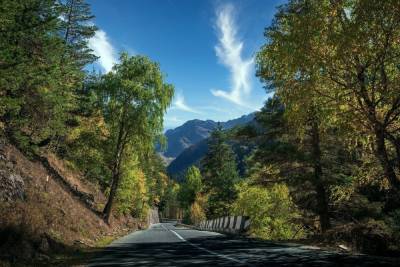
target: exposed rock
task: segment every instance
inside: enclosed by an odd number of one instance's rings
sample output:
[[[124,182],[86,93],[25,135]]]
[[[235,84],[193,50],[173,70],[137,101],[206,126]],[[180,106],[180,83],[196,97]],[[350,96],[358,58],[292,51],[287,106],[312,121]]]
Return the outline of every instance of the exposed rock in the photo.
[[[7,168],[2,168],[0,165],[0,200],[3,201],[13,201],[19,199],[24,199],[25,194],[24,189],[24,182],[23,178],[19,175],[13,172]]]
[[[19,174],[15,172],[15,164],[16,160],[15,158],[9,159],[7,156],[5,141],[2,139],[0,139],[0,201],[13,201],[19,199],[24,199],[25,195],[24,186],[24,180]]]

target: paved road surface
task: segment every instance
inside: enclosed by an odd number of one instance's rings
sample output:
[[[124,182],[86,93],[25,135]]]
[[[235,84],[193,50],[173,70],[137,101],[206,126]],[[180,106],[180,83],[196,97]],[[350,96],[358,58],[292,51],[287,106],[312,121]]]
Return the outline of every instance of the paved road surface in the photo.
[[[170,223],[153,224],[148,230],[138,231],[128,235],[114,242],[107,248],[90,261],[89,266],[190,266],[372,266],[400,266],[400,258],[398,263],[392,259],[350,255],[324,251],[314,247],[291,244],[284,244],[240,238],[228,237],[214,232],[198,231],[183,227],[176,227]]]

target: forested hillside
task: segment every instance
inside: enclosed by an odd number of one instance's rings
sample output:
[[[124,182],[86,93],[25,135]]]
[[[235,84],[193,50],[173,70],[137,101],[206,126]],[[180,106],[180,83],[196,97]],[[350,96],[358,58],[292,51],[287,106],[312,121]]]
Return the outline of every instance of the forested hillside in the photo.
[[[6,0],[1,2],[0,15],[0,126],[2,144],[11,154],[1,154],[4,163],[1,178],[1,213],[0,228],[1,236],[9,240],[1,247],[2,255],[22,242],[33,242],[31,250],[35,248],[36,240],[45,234],[49,240],[70,244],[72,235],[78,238],[101,238],[101,234],[85,234],[99,228],[103,233],[110,232],[120,224],[122,215],[145,221],[149,209],[161,202],[169,182],[160,158],[156,154],[154,144],[163,132],[163,116],[173,97],[174,89],[172,85],[165,82],[164,75],[157,63],[142,55],[131,56],[125,52],[120,53],[119,61],[109,73],[87,72],[96,57],[88,45],[89,38],[93,37],[97,28],[94,24],[89,5],[83,0],[54,1],[50,0]],[[23,164],[12,168],[14,158],[29,158],[33,167],[48,170],[29,173]],[[59,228],[61,222],[90,220],[71,230],[74,234]],[[35,257],[35,252],[26,256],[23,251],[13,251],[12,257]],[[63,167],[55,170],[50,158],[55,158]],[[64,203],[60,203],[56,193],[64,196]],[[95,199],[94,193],[100,191],[101,199]],[[74,216],[61,221],[59,216]],[[91,190],[87,190],[80,184],[87,184]],[[55,205],[41,205],[49,201]],[[36,219],[41,213],[45,219]],[[57,183],[48,188],[46,182],[50,184]],[[88,203],[91,211],[85,209]],[[50,219],[46,214],[53,214]],[[64,211],[60,215],[58,209]]]
[[[170,176],[176,180],[180,180],[184,176],[184,172],[192,165],[199,166],[203,157],[205,156],[208,149],[209,136],[214,129],[218,127],[218,123],[214,123],[212,128],[207,131],[207,135],[202,136],[202,139],[182,150],[175,159],[170,162],[167,167],[167,171]],[[253,126],[256,131],[260,128],[255,119],[255,113],[250,113],[252,114],[245,115],[239,118],[220,123],[219,124],[225,132],[230,132],[228,140],[232,146],[234,151],[237,156],[237,163],[238,163],[240,172],[243,173],[245,168],[244,159],[255,145],[251,142],[246,142],[248,140],[232,138],[234,136],[237,129],[242,127]],[[166,134],[167,140],[175,139],[173,136],[169,135],[167,130]],[[186,122],[184,125],[173,130],[174,131],[178,130],[180,133],[180,128],[188,124]],[[174,141],[168,141],[168,146]]]

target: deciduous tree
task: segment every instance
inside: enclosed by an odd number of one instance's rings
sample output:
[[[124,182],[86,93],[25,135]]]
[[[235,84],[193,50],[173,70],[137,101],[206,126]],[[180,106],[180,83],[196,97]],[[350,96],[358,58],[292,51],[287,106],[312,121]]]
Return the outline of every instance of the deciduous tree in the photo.
[[[170,103],[173,95],[173,86],[165,83],[163,76],[158,65],[147,58],[148,57],[140,56],[129,57],[127,53],[123,53],[120,58],[120,63],[114,66],[113,71],[103,76],[98,86],[99,93],[101,97],[102,108],[105,120],[109,133],[108,141],[109,154],[107,158],[108,165],[111,171],[111,179],[110,192],[108,200],[103,211],[106,221],[109,221],[115,196],[119,186],[121,175],[121,167],[125,159],[130,156],[129,153],[134,153],[137,155],[147,154],[151,152],[156,138],[162,130],[163,120],[163,115]]]

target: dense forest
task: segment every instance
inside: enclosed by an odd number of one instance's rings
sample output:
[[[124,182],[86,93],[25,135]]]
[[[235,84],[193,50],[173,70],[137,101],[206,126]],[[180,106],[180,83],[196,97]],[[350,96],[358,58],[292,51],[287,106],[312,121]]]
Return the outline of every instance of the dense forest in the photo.
[[[81,174],[83,179],[98,186],[108,199],[99,208],[99,216],[109,225],[114,216],[129,215],[138,218],[147,218],[150,208],[157,206],[161,213],[183,218],[184,223],[195,225],[206,219],[242,214],[251,218],[250,236],[278,240],[300,239],[317,237],[330,242],[346,242],[365,252],[378,253],[399,250],[400,229],[400,5],[398,0],[291,0],[277,9],[272,25],[265,29],[265,43],[256,55],[257,76],[265,86],[266,93],[274,93],[255,116],[255,123],[226,130],[218,124],[208,140],[207,152],[198,166],[189,167],[182,182],[177,182],[168,177],[162,160],[155,150],[163,143],[163,118],[174,97],[174,86],[168,83],[158,63],[142,55],[131,56],[126,51],[120,54],[119,61],[108,74],[89,70],[97,59],[87,42],[96,32],[90,7],[84,0],[1,0],[0,6],[0,135],[33,160],[41,159],[43,154],[51,152],[73,169]],[[249,145],[253,150],[239,162],[231,143]]]

